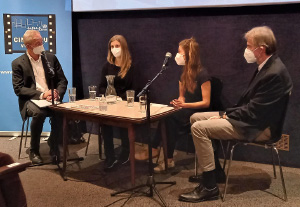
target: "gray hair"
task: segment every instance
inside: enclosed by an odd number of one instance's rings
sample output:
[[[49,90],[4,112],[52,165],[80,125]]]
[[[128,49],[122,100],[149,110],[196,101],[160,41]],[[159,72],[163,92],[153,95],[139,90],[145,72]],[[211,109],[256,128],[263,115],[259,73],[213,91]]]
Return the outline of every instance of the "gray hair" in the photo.
[[[29,44],[33,43],[31,42],[36,38],[34,38],[36,34],[40,34],[39,31],[35,30],[28,30],[24,33],[23,37],[23,41],[25,45]]]
[[[266,26],[263,26],[259,27],[255,27],[253,28],[244,35],[246,36],[244,36],[246,40],[251,39],[252,39],[255,46],[265,46],[266,48],[266,54],[269,55],[270,55],[276,52],[277,48],[277,45],[275,37],[272,30],[268,27]]]

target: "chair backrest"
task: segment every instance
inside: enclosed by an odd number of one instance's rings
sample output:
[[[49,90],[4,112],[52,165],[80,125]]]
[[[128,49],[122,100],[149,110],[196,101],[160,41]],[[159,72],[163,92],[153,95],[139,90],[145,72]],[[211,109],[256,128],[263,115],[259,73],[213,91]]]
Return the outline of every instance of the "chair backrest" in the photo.
[[[289,98],[291,94],[291,92],[289,92],[289,93],[285,95],[282,99],[282,103],[283,102],[281,106],[282,108],[280,119],[278,120],[276,128],[276,132],[274,136],[273,134],[271,141],[275,143],[276,142],[281,139],[281,136],[283,128],[286,115],[288,107],[289,99]]]
[[[222,104],[221,98],[223,86],[223,82],[218,78],[214,77],[211,77],[211,98],[210,109],[213,111],[223,111],[224,109],[223,102]]]

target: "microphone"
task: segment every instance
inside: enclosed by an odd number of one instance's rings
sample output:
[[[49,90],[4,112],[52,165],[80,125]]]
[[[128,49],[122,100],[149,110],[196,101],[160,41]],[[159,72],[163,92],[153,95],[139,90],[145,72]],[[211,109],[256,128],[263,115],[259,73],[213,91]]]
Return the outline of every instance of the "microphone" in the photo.
[[[45,50],[41,52],[41,57],[43,57],[47,66],[47,70],[49,75],[52,77],[54,77],[55,74],[54,69],[50,64],[50,63],[47,58],[46,51]]]
[[[168,62],[169,60],[172,56],[173,55],[169,52],[167,52],[165,56],[164,62],[163,63],[162,68],[164,68],[168,66]]]

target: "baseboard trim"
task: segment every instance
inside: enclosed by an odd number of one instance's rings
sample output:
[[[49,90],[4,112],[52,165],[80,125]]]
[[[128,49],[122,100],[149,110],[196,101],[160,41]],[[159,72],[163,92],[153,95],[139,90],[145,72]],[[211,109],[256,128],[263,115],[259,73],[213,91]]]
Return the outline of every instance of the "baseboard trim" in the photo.
[[[21,131],[0,131],[0,137],[20,137],[21,135]],[[50,136],[50,132],[42,132],[41,137],[48,137]],[[30,136],[31,136],[30,130],[27,135]],[[25,133],[24,131],[24,135],[25,137]]]

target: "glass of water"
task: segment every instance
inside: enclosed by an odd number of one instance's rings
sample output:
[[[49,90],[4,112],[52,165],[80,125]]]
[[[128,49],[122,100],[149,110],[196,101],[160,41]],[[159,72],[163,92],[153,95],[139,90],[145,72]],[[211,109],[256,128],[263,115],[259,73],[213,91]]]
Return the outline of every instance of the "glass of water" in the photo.
[[[133,107],[134,105],[134,101],[135,91],[133,90],[128,90],[126,91],[127,103],[128,108],[129,107]]]
[[[97,86],[91,85],[92,86],[88,86],[89,94],[89,99],[93,101],[96,99],[96,94]]]
[[[147,99],[146,101],[146,95],[142,95],[139,97],[140,111],[141,113],[145,113],[146,111],[146,103]]]
[[[76,88],[74,87],[68,89],[69,98],[69,102],[72,103],[76,101]]]
[[[107,103],[106,99],[102,93],[102,97],[101,95],[98,100],[99,100],[99,110],[102,111],[107,111]]]

